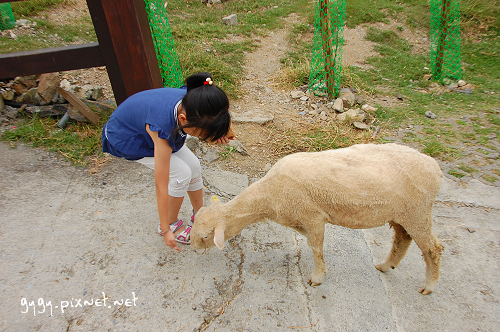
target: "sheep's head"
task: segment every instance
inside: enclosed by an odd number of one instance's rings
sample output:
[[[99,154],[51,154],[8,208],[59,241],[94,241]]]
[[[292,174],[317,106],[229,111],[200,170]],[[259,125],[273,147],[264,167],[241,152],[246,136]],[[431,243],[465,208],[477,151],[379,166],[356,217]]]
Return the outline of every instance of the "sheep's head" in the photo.
[[[218,249],[223,249],[224,246],[226,226],[222,216],[221,210],[222,204],[218,203],[213,203],[211,206],[201,208],[196,214],[194,224],[190,235],[192,249],[207,249],[217,245]]]

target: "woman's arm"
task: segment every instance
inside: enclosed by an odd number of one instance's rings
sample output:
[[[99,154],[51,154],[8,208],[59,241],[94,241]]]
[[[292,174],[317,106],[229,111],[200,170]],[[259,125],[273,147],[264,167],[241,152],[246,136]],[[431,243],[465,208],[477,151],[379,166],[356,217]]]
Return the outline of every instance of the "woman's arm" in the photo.
[[[169,145],[167,140],[158,137],[158,132],[151,131],[148,124],[146,124],[146,130],[151,137],[154,143],[155,176],[155,181],[157,201],[158,210],[161,230],[163,231],[169,229],[170,225],[168,221],[168,204],[169,198],[168,189],[170,165],[170,158],[172,153],[172,149]],[[165,244],[180,252],[181,250],[177,245],[173,232],[169,231],[164,234],[164,238]]]

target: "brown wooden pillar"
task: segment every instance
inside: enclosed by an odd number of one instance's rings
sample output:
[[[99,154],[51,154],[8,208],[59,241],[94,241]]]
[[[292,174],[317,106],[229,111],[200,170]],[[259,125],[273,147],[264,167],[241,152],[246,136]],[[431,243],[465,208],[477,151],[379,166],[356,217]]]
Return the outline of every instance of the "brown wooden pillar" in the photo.
[[[121,103],[130,95],[144,90],[163,87],[162,80],[149,27],[145,5],[143,0],[87,0],[88,7],[90,12],[98,40],[102,58],[106,66],[117,104]]]

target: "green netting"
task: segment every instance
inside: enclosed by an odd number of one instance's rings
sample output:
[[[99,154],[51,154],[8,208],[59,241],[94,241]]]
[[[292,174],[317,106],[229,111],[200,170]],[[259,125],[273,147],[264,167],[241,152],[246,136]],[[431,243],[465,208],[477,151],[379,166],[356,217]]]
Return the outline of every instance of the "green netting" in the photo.
[[[449,80],[457,80],[461,78],[460,32],[460,15],[459,0],[430,0],[430,10],[431,20],[430,24],[431,58],[431,66],[433,78],[444,83]]]
[[[342,67],[342,54],[345,14],[346,0],[318,0],[316,3],[314,30],[313,48],[309,81],[309,90],[317,95],[324,96],[334,97],[338,94]]]
[[[0,3],[0,30],[4,30],[11,29],[15,27],[15,18],[14,18],[10,3]]]
[[[164,86],[167,87],[179,87],[183,85],[182,73],[172,36],[167,14],[162,0],[145,0],[146,10],[149,20],[149,24],[162,77]]]

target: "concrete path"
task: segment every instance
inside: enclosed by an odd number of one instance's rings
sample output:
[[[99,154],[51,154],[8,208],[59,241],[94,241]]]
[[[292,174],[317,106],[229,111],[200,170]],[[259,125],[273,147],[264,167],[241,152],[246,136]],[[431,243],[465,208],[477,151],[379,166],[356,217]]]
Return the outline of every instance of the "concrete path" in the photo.
[[[423,284],[425,266],[418,249],[414,243],[399,268],[382,275],[373,265],[383,260],[389,251],[392,234],[388,227],[360,231],[328,226],[325,241],[325,258],[329,272],[322,285],[315,288],[307,287],[306,282],[313,267],[312,254],[304,238],[293,231],[273,223],[250,225],[221,251],[215,248],[200,256],[185,245],[181,254],[167,248],[156,232],[157,215],[153,172],[137,163],[115,159],[93,176],[86,169],[68,165],[47,152],[22,146],[12,149],[5,142],[0,145],[0,331],[434,331],[500,331],[500,188],[486,185],[472,180],[464,186],[445,178],[434,212],[436,233],[445,246],[442,262],[442,277],[433,295],[423,296],[417,292]],[[223,200],[242,191],[249,181],[244,175],[205,169],[207,202],[213,191]],[[187,201],[181,211],[182,219],[189,219],[191,209]]]

